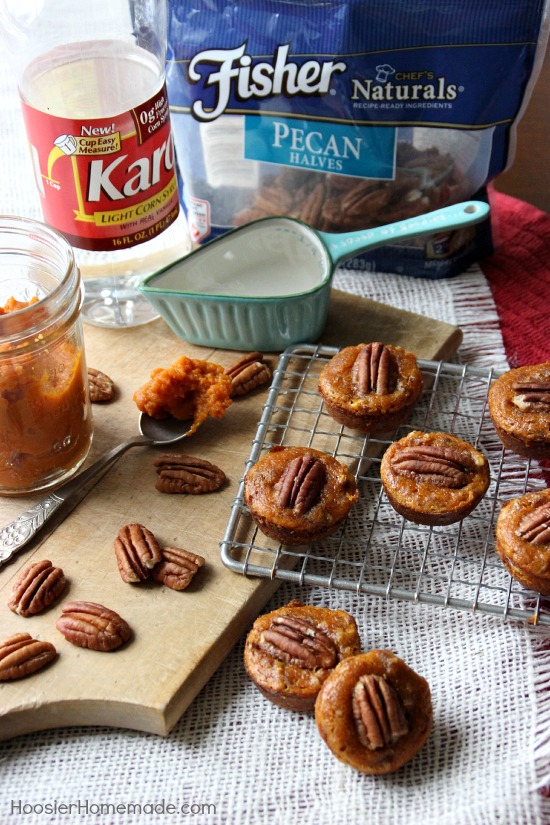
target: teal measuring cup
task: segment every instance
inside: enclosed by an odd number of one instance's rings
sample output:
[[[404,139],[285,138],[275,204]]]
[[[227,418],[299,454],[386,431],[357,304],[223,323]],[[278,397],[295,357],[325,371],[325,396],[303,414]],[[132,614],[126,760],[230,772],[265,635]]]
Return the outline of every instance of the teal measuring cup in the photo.
[[[489,215],[489,205],[480,201],[467,201],[412,218],[379,227],[347,233],[328,233],[316,230],[297,219],[286,217],[269,217],[252,222],[229,232],[146,278],[139,288],[180,338],[200,345],[242,350],[279,350],[292,343],[317,341],[326,322],[332,277],[336,267],[345,260],[376,247],[421,236],[447,232],[483,221]]]

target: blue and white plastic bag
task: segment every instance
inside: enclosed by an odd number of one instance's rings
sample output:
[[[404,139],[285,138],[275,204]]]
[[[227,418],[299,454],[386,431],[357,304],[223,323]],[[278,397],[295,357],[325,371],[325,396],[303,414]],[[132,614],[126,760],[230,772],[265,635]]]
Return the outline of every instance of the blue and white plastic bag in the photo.
[[[542,61],[547,37],[546,1],[504,0],[487,3],[471,0],[342,0],[321,3],[296,0],[169,0],[169,40],[167,77],[172,123],[182,182],[181,196],[195,243],[202,243],[242,223],[269,215],[292,215],[325,232],[348,231],[381,225],[473,197],[484,197],[485,185],[511,164],[518,115],[525,105]],[[452,276],[492,250],[488,222],[472,229],[382,248],[347,262],[348,267],[436,278]]]

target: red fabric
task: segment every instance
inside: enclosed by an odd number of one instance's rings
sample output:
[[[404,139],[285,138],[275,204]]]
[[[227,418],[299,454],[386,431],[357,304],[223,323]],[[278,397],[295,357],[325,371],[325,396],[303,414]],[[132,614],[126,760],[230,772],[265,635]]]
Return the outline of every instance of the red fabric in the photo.
[[[549,319],[550,297],[550,215],[516,198],[491,190],[490,196],[495,253],[479,263],[490,285],[499,317],[507,359],[511,367],[540,363],[550,359],[550,328]]]
[[[550,327],[548,311],[550,307],[550,215],[527,203],[491,189],[489,194],[495,254],[479,262],[490,285],[498,313],[507,359],[511,368],[550,361]],[[540,464],[549,471],[544,476],[550,485],[550,462],[544,461]]]

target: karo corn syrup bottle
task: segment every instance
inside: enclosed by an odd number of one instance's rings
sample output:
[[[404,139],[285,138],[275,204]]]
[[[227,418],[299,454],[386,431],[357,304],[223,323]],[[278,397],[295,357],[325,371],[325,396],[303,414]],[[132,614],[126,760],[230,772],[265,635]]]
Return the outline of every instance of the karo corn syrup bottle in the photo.
[[[25,58],[19,77],[19,89],[31,160],[44,220],[66,237],[73,247],[83,278],[85,297],[82,313],[84,320],[103,327],[125,327],[139,325],[156,317],[154,309],[135,288],[143,277],[184,255],[190,247],[187,225],[179,204],[175,154],[164,74],[166,34],[166,0],[131,0],[127,3],[99,0],[85,4],[60,0],[42,0],[31,19],[11,20],[17,31]]]

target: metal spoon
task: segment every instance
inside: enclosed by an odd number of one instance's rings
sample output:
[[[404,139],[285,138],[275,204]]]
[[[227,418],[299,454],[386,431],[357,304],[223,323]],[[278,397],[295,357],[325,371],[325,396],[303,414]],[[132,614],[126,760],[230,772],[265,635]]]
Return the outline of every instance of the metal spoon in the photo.
[[[139,419],[139,428],[141,435],[127,439],[107,452],[88,468],[63,484],[53,492],[24,512],[16,519],[0,530],[0,566],[8,560],[34,537],[61,505],[70,501],[73,508],[89,489],[89,483],[101,472],[110,468],[123,453],[135,446],[153,446],[174,444],[188,436],[191,432],[190,421],[182,421],[172,417],[157,420],[141,412]]]

